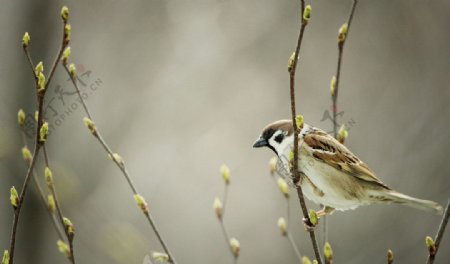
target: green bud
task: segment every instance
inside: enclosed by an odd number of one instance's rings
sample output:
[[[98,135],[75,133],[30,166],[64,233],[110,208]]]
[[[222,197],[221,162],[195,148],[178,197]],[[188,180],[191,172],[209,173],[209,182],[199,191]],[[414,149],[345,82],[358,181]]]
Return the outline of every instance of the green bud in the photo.
[[[11,204],[15,210],[19,205],[20,201],[19,196],[17,192],[17,191],[13,185],[10,190],[10,200]]]
[[[68,47],[64,50],[62,57],[62,61],[64,65],[66,65],[71,54],[71,49],[72,48]]]
[[[287,199],[289,196],[289,188],[287,183],[284,179],[280,177],[279,179],[278,177],[277,183],[280,191]]]
[[[311,264],[311,260],[306,256],[303,256],[302,259],[302,263],[305,264]]]
[[[35,69],[35,73],[38,78],[40,76],[38,75],[44,71],[44,69],[43,62],[41,61],[36,65]]]
[[[67,6],[63,6],[61,10],[61,16],[64,22],[67,22],[69,15],[69,10]]]
[[[10,258],[9,252],[8,250],[4,250],[3,256],[2,259],[2,264],[9,264]]]
[[[231,250],[236,258],[239,256],[240,250],[240,242],[235,238],[231,238],[229,242],[229,243]]]
[[[40,130],[40,142],[45,142],[47,138],[49,130],[49,127],[48,122],[44,122],[41,127]]]
[[[277,224],[280,230],[282,235],[285,236],[287,235],[287,224],[286,220],[282,217],[281,216],[278,220]]]
[[[295,119],[296,123],[297,129],[301,130],[303,128],[304,122],[304,117],[301,115],[297,115]]]
[[[272,157],[269,161],[269,170],[271,175],[274,175],[275,171],[276,173],[278,158],[276,157]]]
[[[108,154],[108,157],[113,161],[117,163],[121,166],[124,166],[124,162],[121,156],[117,153],[113,153],[112,157],[111,154]]]
[[[159,252],[152,252],[152,257],[155,261],[164,262],[168,262],[169,260],[169,258],[167,254]]]
[[[225,183],[225,184],[229,184],[230,182],[230,170],[227,165],[223,164],[220,168],[220,172],[222,176]]]
[[[67,257],[70,257],[71,255],[70,249],[68,245],[64,242],[62,240],[58,240],[57,243],[58,250],[62,253]]]
[[[307,5],[304,10],[303,15],[303,19],[306,23],[310,20],[311,16],[311,5]]]
[[[23,47],[26,48],[29,44],[30,40],[30,36],[28,32],[25,32],[23,36],[22,43]]]
[[[73,238],[75,230],[73,225],[69,218],[63,217],[63,221],[67,234],[68,232],[69,237]]]
[[[138,206],[144,213],[148,213],[149,212],[148,205],[144,198],[140,195],[139,194],[135,194],[134,197],[135,201]]]
[[[392,251],[390,248],[387,252],[387,256],[388,264],[392,264],[394,260],[394,256]]]
[[[39,72],[37,76],[38,80],[38,90],[39,92],[43,92],[45,89],[46,80],[45,75],[41,72]]]
[[[345,23],[340,27],[338,35],[338,43],[343,43],[346,39],[347,34],[348,30],[348,26],[347,23]]]
[[[331,96],[335,97],[333,96],[335,96],[336,84],[337,81],[336,76],[334,76],[331,78],[330,85],[330,90]]]
[[[331,246],[327,241],[324,246],[324,256],[326,263],[331,263],[333,259],[333,252]]]
[[[348,131],[346,129],[344,124],[342,124],[338,132],[338,134],[337,138],[339,142],[343,144],[345,141],[345,140],[348,136]]]
[[[83,121],[85,125],[90,131],[92,134],[96,135],[97,132],[95,123],[90,119],[88,117],[85,117],[84,116]]]
[[[25,121],[26,116],[24,111],[21,108],[18,112],[18,123],[20,127],[24,127]]]
[[[48,195],[47,200],[47,205],[49,212],[53,214],[55,212],[56,208],[55,200],[54,199],[53,195]]]
[[[71,26],[70,24],[66,24],[64,28],[64,41],[66,45],[70,42],[71,32]]]
[[[309,214],[309,218],[310,222],[313,226],[317,225],[318,221],[318,217],[316,211],[311,209],[310,208]]]
[[[221,201],[218,197],[216,197],[213,203],[213,208],[217,217],[219,218],[217,219],[221,219],[222,218],[223,210],[223,205]]]
[[[26,163],[29,164],[31,163],[32,159],[33,158],[31,153],[27,146],[26,146],[22,148],[22,156]]]
[[[295,54],[297,53],[293,52],[289,58],[288,61],[288,72],[291,72],[293,69],[295,57]]]
[[[429,253],[432,257],[433,256],[436,254],[436,248],[434,240],[429,236],[428,235],[425,239],[425,242],[427,247],[429,251]]]
[[[76,68],[74,64],[70,64],[69,66],[69,70],[70,76],[74,79],[76,76]]]
[[[48,187],[49,189],[53,189],[53,179],[52,172],[49,167],[45,167],[44,172],[45,179]]]

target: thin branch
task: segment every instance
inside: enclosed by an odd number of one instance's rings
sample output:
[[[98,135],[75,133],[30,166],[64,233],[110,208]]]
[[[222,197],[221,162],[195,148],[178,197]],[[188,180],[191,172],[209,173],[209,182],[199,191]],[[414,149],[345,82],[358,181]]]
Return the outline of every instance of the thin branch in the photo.
[[[332,109],[333,115],[333,134],[336,139],[338,135],[337,120],[337,102],[339,85],[340,79],[341,67],[344,47],[353,18],[355,10],[357,4],[357,0],[353,0],[353,2],[346,24],[346,31],[342,38],[338,38],[338,56],[337,69],[335,77],[335,82],[332,94],[332,101],[333,105]],[[323,218],[323,245],[328,241],[328,223],[327,218],[325,215]]]
[[[46,210],[49,216],[52,221],[54,227],[60,240],[63,240],[63,234],[60,227],[57,222],[55,218],[53,213],[49,210],[48,211],[48,206],[46,201],[46,197],[37,177],[37,173],[35,169],[33,169],[32,176],[33,180],[35,184],[42,202],[44,206],[47,210]],[[21,127],[21,131],[24,147],[27,147],[26,136],[23,127]],[[29,162],[27,165],[30,166]]]
[[[294,128],[294,150],[293,148],[294,156],[294,160],[291,172],[293,176],[294,183],[297,187],[297,192],[300,204],[304,218],[310,223],[307,209],[304,198],[303,192],[300,185],[296,185],[300,182],[300,173],[298,169],[298,137],[299,129],[296,124],[296,117],[295,94],[295,76],[299,53],[301,45],[303,39],[304,31],[308,22],[304,17],[305,1],[301,0],[301,13],[302,21],[298,39],[292,63],[289,68],[290,80],[290,94],[291,108],[292,120]],[[321,264],[322,262],[314,230],[309,230],[309,232],[312,244],[318,264]]]
[[[94,136],[99,142],[114,162],[122,172],[126,180],[134,195],[139,195],[139,194],[126,168],[125,164],[116,159],[113,152],[101,135],[97,128],[96,133],[93,133]],[[144,212],[144,214],[161,245],[163,249],[168,256],[169,260],[168,262],[175,264],[176,262],[168,247],[163,239],[159,230],[150,212]],[[76,77],[71,74],[67,64],[64,64],[63,66],[70,78],[81,102],[88,118],[93,121],[92,115],[89,110],[78,86]]]
[[[435,257],[439,249],[441,240],[442,240],[445,230],[449,220],[450,214],[450,199],[449,199],[443,216],[438,230],[435,239],[435,249],[436,247],[434,254],[429,254],[427,261],[427,264],[431,264],[434,263]]]
[[[236,255],[230,245],[230,240],[231,238],[228,232],[224,223],[224,217],[227,203],[228,195],[228,188],[229,184],[227,183],[225,183],[223,199],[223,203],[221,216],[218,218],[220,223],[221,229],[227,244],[230,250],[234,260],[234,264],[238,262],[238,255]]]
[[[287,206],[287,225],[286,236],[288,239],[299,261],[299,263],[302,263],[302,257],[297,245],[294,240],[290,231],[290,203],[289,196],[287,196],[285,200],[286,200]]]

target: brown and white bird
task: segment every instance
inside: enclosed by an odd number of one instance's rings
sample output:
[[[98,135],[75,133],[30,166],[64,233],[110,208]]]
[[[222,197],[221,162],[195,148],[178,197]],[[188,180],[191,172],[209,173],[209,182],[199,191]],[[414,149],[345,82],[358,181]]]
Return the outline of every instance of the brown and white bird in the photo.
[[[326,206],[317,214],[321,216],[331,213],[336,209],[342,211],[355,208],[359,206],[377,203],[392,203],[401,204],[442,214],[443,208],[435,202],[411,197],[396,191],[390,188],[377,178],[370,168],[342,144],[330,135],[320,129],[305,124],[300,128],[299,137],[298,168],[303,176],[298,184],[301,184],[302,189],[307,198],[317,203]],[[264,128],[260,136],[253,145],[254,148],[267,147],[273,150],[284,164],[285,168],[289,168],[289,153],[293,150],[294,128],[291,120],[281,120],[270,124]]]

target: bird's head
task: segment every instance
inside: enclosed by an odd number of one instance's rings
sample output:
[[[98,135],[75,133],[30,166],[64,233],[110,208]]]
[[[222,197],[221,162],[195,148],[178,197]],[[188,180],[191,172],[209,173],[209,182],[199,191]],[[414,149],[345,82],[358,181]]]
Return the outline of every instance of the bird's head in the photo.
[[[264,128],[260,136],[253,145],[254,148],[267,147],[271,149],[279,156],[283,154],[287,147],[291,145],[293,141],[294,128],[291,120],[279,120],[268,125]]]

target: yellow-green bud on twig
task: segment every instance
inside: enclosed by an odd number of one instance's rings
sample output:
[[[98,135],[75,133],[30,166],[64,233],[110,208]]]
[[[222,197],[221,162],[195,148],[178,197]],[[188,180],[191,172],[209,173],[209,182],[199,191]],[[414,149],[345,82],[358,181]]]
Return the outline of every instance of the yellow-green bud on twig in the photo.
[[[336,76],[332,76],[332,77],[330,81],[330,92],[332,97],[336,96],[335,95],[336,85],[336,80],[337,82]]]
[[[347,23],[345,23],[340,27],[338,35],[338,43],[341,44],[346,40],[347,33],[348,31],[348,27]]]
[[[387,256],[388,264],[392,264],[394,260],[394,256],[392,251],[390,248],[387,252]]]
[[[57,243],[58,250],[66,256],[66,257],[70,257],[71,254],[70,249],[66,243],[61,240],[58,240]]]
[[[430,255],[433,256],[436,254],[436,246],[434,240],[429,236],[428,235],[425,239],[425,242],[428,249]]]
[[[117,163],[121,166],[124,166],[124,161],[121,156],[117,153],[113,153],[112,157],[111,154],[108,154],[108,157],[113,161]]]
[[[45,89],[46,80],[45,75],[41,72],[39,72],[37,76],[38,86],[38,92],[43,92]]]
[[[35,69],[35,73],[36,77],[39,77],[39,74],[43,72],[44,70],[44,66],[42,61],[41,61],[36,65]]]
[[[8,250],[4,250],[3,256],[2,259],[2,264],[9,264],[10,259],[9,252]]]
[[[23,36],[22,43],[23,47],[26,48],[29,44],[30,40],[30,36],[28,32],[25,32]]]
[[[13,185],[10,190],[10,200],[11,204],[15,210],[19,205],[20,201],[17,191]]]
[[[311,209],[309,212],[309,218],[310,222],[313,226],[317,225],[318,221],[318,217],[316,211]]]
[[[66,231],[70,238],[73,238],[75,230],[73,225],[69,218],[64,217],[63,220],[63,221]]]
[[[303,15],[303,19],[305,23],[308,23],[309,19],[310,21],[311,15],[311,9],[312,11],[311,5],[307,5],[304,10]]]
[[[348,131],[346,129],[344,124],[342,124],[338,132],[337,139],[340,143],[344,144],[345,142],[345,140],[348,136]]]
[[[49,167],[45,167],[44,172],[45,179],[48,187],[49,189],[53,189],[53,179],[52,172]]]
[[[223,211],[223,207],[222,203],[220,199],[216,197],[214,200],[213,204],[213,208],[217,217],[220,219],[222,218]]]
[[[290,57],[288,61],[288,72],[290,73],[293,69],[295,57],[295,54],[297,53],[293,52]]]
[[[32,158],[33,158],[31,153],[29,149],[26,146],[22,148],[22,156],[24,160],[27,164],[30,164],[32,160]]]
[[[301,115],[297,115],[295,119],[297,128],[300,129],[302,129],[304,124],[304,117]]]
[[[306,256],[303,256],[302,259],[302,263],[305,264],[311,264],[311,260]]]
[[[74,64],[70,64],[69,67],[69,72],[72,79],[75,79],[76,75],[76,68]]]
[[[71,49],[72,48],[68,47],[64,50],[62,57],[62,61],[64,65],[66,65],[71,54]]]
[[[149,211],[147,203],[144,198],[140,195],[139,194],[135,194],[134,197],[135,201],[138,206],[144,213],[148,213]]]
[[[49,212],[53,214],[55,212],[56,206],[55,201],[53,195],[48,195],[47,200],[47,207],[49,211]]]
[[[231,238],[229,242],[231,250],[236,258],[239,256],[240,250],[240,242],[235,238]]]
[[[85,117],[84,116],[83,121],[86,126],[90,131],[92,134],[96,135],[97,131],[96,130],[96,126],[94,122],[90,119],[88,117]]]
[[[71,33],[71,26],[70,24],[66,24],[64,28],[64,40],[66,46],[70,41]]]
[[[279,179],[278,177],[277,183],[280,191],[287,199],[289,196],[289,189],[288,185],[284,179],[280,177]]]
[[[273,176],[277,168],[277,164],[278,158],[276,157],[272,157],[269,161],[269,170],[271,175]]]
[[[225,183],[225,184],[229,184],[230,182],[230,170],[224,163],[220,168],[220,172],[222,176]]]
[[[324,246],[324,253],[325,263],[332,263],[333,257],[333,252],[331,246],[327,241]]]
[[[49,130],[49,127],[48,122],[44,122],[41,127],[40,130],[40,142],[45,142],[47,138]]]
[[[69,15],[69,10],[67,6],[63,6],[61,10],[61,16],[64,22],[67,22]]]
[[[287,224],[286,220],[282,217],[281,216],[278,220],[277,224],[280,230],[282,235],[285,236],[286,236],[287,232]]]
[[[18,112],[18,123],[20,127],[24,127],[25,121],[26,116],[24,111],[21,108]]]
[[[38,120],[39,116],[39,112],[37,111],[36,110],[34,116],[36,123]]]
[[[159,252],[152,252],[152,257],[155,261],[164,262],[168,262],[169,260],[169,256],[167,254]]]
[[[313,264],[318,264],[318,261],[314,259],[313,262]]]

